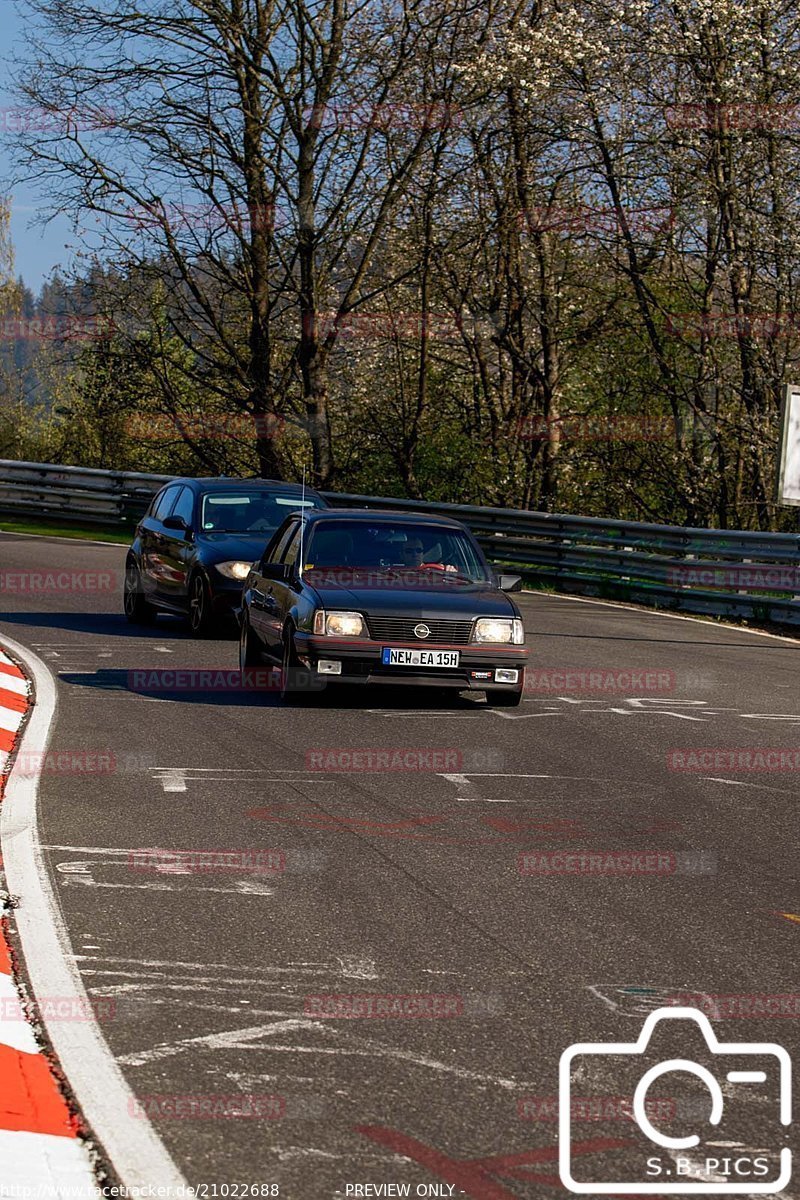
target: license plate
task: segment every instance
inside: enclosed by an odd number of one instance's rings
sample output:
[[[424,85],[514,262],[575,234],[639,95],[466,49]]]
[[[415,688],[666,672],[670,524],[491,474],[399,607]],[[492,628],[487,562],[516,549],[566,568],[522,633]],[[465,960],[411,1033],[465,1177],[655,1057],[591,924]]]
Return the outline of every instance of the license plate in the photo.
[[[450,668],[458,666],[460,654],[456,651],[394,648],[384,647],[382,651],[382,664],[393,666],[426,667],[437,667]]]

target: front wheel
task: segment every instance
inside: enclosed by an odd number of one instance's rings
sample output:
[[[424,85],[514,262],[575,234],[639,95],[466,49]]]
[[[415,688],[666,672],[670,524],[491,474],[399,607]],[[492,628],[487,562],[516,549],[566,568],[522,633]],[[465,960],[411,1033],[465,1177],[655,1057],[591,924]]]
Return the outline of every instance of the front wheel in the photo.
[[[125,616],[130,623],[143,625],[155,622],[156,612],[152,605],[145,599],[143,592],[140,572],[137,566],[131,562],[126,566],[123,599]]]
[[[297,701],[301,695],[308,699],[311,679],[310,671],[299,663],[295,653],[291,626],[286,628],[283,637],[283,652],[282,656],[280,697],[282,702],[293,700]]]
[[[523,693],[522,689],[516,690],[503,690],[495,689],[486,691],[486,702],[488,707],[518,707],[521,702]]]
[[[198,572],[191,577],[189,588],[189,623],[192,634],[197,637],[209,637],[215,630],[215,624],[211,610],[211,601],[208,586],[202,574]]]

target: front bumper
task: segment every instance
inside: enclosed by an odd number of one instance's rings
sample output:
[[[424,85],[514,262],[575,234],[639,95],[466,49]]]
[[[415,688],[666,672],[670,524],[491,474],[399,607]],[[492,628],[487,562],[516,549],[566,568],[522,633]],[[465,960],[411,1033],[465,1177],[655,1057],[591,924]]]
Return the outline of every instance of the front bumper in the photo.
[[[295,648],[300,661],[317,675],[317,665],[320,659],[339,661],[342,665],[341,674],[318,674],[319,678],[331,683],[427,686],[465,690],[484,691],[488,688],[515,691],[522,687],[529,651],[523,646],[503,647],[430,643],[391,643],[394,648],[458,651],[460,664],[456,668],[386,666],[380,661],[385,643],[366,639],[338,638],[295,632]],[[518,671],[517,681],[510,683],[499,682],[494,678],[497,669]]]
[[[242,581],[228,580],[215,571],[211,586],[211,609],[216,616],[237,619],[241,609],[243,585]]]

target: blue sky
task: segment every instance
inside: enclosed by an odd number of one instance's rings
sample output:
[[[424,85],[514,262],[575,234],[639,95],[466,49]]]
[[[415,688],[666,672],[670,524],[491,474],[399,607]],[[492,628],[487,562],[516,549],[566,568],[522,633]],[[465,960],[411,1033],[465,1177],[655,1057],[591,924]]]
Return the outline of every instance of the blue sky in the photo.
[[[34,186],[22,185],[12,191],[12,233],[15,249],[15,271],[37,293],[43,281],[57,265],[68,265],[72,256],[66,245],[74,242],[74,235],[69,222],[64,219],[56,219],[43,228],[31,223],[40,221],[42,214],[42,192]],[[0,192],[7,194],[13,159],[9,152],[8,109],[19,105],[10,86],[10,65],[18,59],[23,39],[24,19],[12,0],[0,0],[0,128]]]

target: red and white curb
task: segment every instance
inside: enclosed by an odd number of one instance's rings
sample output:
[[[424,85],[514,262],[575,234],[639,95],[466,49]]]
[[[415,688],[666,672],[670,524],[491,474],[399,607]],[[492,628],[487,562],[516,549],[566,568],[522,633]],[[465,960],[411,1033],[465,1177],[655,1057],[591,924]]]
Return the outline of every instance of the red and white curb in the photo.
[[[38,1196],[57,1199],[97,1196],[97,1184],[86,1148],[79,1138],[79,1126],[59,1089],[48,1062],[23,1011],[13,975],[13,967],[7,933],[8,921],[0,922],[0,1178],[3,1196]],[[0,803],[2,798],[10,758],[29,705],[29,685],[21,670],[0,650]]]
[[[28,706],[28,698],[29,686],[20,669],[0,651],[0,799],[2,795],[2,787],[11,753]]]
[[[29,649],[4,635],[0,658],[0,779],[5,788],[0,807],[0,848],[6,887],[15,900],[13,918],[32,998],[61,1076],[67,1081],[85,1127],[117,1177],[124,1196],[187,1197],[189,1186],[139,1105],[96,1020],[72,948],[61,905],[50,878],[39,835],[38,798],[42,759],[49,743],[58,703],[56,682],[44,662]],[[19,1021],[13,1027],[0,1019],[0,1200],[96,1200],[100,1194],[89,1151],[28,1026]],[[22,1057],[15,1078],[22,1082],[14,1093],[6,1067],[5,1050]],[[83,1019],[66,1021],[56,1015],[60,1000],[67,1000]],[[10,971],[5,969],[5,986],[16,1005],[18,999]],[[4,961],[9,967],[7,941],[0,937]],[[19,1104],[13,1123],[5,1111]],[[33,685],[36,702],[30,705],[28,681]],[[2,650],[7,650],[24,668],[20,670]],[[16,758],[8,757],[18,738]]]

